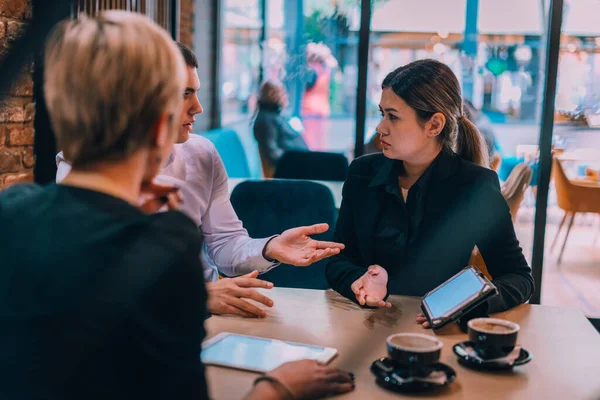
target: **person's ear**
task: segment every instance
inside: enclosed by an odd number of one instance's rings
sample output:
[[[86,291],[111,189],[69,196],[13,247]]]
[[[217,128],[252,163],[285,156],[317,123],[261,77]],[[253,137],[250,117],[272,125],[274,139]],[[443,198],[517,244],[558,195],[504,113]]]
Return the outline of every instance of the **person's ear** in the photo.
[[[170,124],[172,116],[166,113],[162,113],[158,118],[153,127],[152,136],[152,146],[156,148],[161,149],[168,145],[169,141],[170,131]]]
[[[437,136],[441,133],[445,126],[446,122],[446,117],[442,113],[438,112],[433,115],[427,123],[426,128],[428,136],[433,137]]]

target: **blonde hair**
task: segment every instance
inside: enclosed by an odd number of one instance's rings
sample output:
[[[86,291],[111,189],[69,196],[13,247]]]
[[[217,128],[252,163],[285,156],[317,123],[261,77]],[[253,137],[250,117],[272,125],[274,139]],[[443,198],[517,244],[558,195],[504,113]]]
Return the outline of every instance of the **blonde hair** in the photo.
[[[74,167],[88,166],[100,161],[116,161],[125,159],[137,150],[151,144],[150,131],[162,114],[171,114],[170,133],[176,135],[182,99],[187,76],[184,60],[176,44],[164,30],[143,15],[121,11],[107,11],[93,19],[83,16],[77,19],[60,23],[54,30],[48,40],[45,55],[45,97],[52,125],[57,137],[58,146]]]

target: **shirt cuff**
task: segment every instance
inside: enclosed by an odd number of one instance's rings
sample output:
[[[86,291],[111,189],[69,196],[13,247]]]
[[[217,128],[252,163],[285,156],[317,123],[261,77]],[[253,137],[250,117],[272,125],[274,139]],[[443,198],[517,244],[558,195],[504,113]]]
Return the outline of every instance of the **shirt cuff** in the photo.
[[[275,235],[262,239],[254,239],[253,260],[253,269],[258,270],[259,274],[265,273],[274,268],[280,265],[280,261],[269,261],[263,256],[263,252],[267,243],[279,235]]]

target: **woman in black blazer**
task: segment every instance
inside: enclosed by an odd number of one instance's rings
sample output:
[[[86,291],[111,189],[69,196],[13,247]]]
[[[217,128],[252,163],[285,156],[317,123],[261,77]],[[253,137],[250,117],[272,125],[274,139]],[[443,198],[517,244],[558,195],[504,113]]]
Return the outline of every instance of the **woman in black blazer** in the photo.
[[[488,158],[485,142],[475,126],[464,115],[459,83],[448,66],[433,60],[420,60],[399,68],[388,75],[384,81],[380,109],[383,119],[377,128],[384,152],[358,158],[351,165],[343,190],[343,198],[334,240],[345,244],[347,250],[329,260],[326,271],[327,278],[333,289],[361,305],[385,307],[391,305],[384,299],[390,294],[422,296],[467,266],[474,246],[478,246],[500,295],[489,300],[488,312],[500,312],[527,301],[534,290],[534,281],[515,234],[508,206],[501,194],[498,177],[495,172],[487,168]],[[423,316],[416,320],[424,322]]]

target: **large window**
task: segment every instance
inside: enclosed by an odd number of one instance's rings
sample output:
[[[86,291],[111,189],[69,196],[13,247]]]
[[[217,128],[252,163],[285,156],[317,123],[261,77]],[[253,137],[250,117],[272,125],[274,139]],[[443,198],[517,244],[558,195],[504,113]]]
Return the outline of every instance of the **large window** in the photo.
[[[366,88],[358,88],[361,9],[361,0],[224,0],[226,5],[225,22],[225,51],[222,76],[223,92],[223,122],[242,119],[244,127],[238,133],[254,144],[250,120],[256,108],[256,92],[262,80],[281,81],[289,94],[289,106],[281,113],[313,151],[343,152],[352,160],[357,124],[356,115],[357,93],[366,93],[365,152],[378,151],[373,141],[378,122],[382,80],[393,69],[419,59],[433,58],[448,64],[459,79],[471,118],[488,140],[493,168],[497,171],[512,212],[516,232],[528,261],[532,263],[536,201],[540,179],[540,130],[544,89],[550,0],[431,0],[425,8],[420,0],[372,0]],[[600,31],[594,18],[600,11],[600,3],[594,0],[565,0],[564,19],[560,49],[553,148],[568,184],[600,188],[600,47]],[[571,219],[571,210],[565,217],[564,193],[557,182],[555,167],[549,192],[545,261],[542,292],[542,303],[581,308],[589,316],[600,317],[600,302],[595,294],[600,284],[598,242],[600,219],[592,205],[587,205]],[[554,248],[550,247],[564,218],[563,228]],[[522,182],[517,191],[512,190],[515,182]],[[261,16],[264,12],[264,30]]]
[[[537,185],[537,150],[543,82],[543,57],[545,50],[543,9],[538,1],[505,1],[501,3],[488,1],[450,0],[436,2],[436,13],[431,13],[417,0],[390,0],[373,9],[368,89],[369,108],[365,141],[367,151],[375,151],[375,128],[379,120],[377,106],[381,92],[380,85],[386,74],[398,67],[419,59],[432,58],[444,62],[454,71],[462,87],[468,115],[486,137],[492,157],[490,161],[499,174],[507,199],[514,204],[513,211],[516,230],[527,259],[531,261],[533,238],[533,219],[535,212],[535,192]],[[515,177],[522,168],[514,168],[519,164],[526,164],[527,168],[534,168],[533,176],[528,183],[532,184],[521,198],[513,199],[509,189],[511,172]]]
[[[542,304],[576,308],[581,309],[587,317],[600,318],[600,298],[597,293],[600,286],[600,186],[600,86],[600,29],[593,17],[600,12],[600,2],[572,1],[565,3],[560,47],[553,143],[554,164],[547,208],[546,247],[542,286]]]
[[[349,156],[353,153],[355,125],[355,104],[357,85],[357,60],[358,34],[350,29],[360,17],[354,2],[346,2],[306,0],[302,3],[288,0],[267,0],[270,18],[264,50],[265,78],[273,80],[281,80],[287,89],[290,97],[289,107],[284,112],[287,117],[294,118],[295,126],[301,133],[310,150],[341,152]]]
[[[463,72],[462,68],[463,56],[461,49],[465,24],[465,0],[451,0],[436,2],[436,12],[432,13],[417,0],[388,0],[376,2],[372,8],[371,31],[369,58],[367,97],[367,121],[365,139],[367,153],[374,151],[375,129],[380,119],[378,104],[381,96],[381,84],[386,75],[398,67],[419,59],[432,58],[447,63],[462,82]]]
[[[274,0],[224,0],[222,4],[223,24],[223,41],[220,77],[221,94],[221,125],[234,128],[246,148],[251,170],[260,174],[259,152],[253,133],[253,119],[257,112],[260,83],[268,81],[284,86],[289,102],[281,111],[281,116],[292,129],[302,138],[309,150],[342,153],[351,158],[354,150],[356,94],[357,88],[357,61],[358,33],[349,26],[357,26],[360,16],[358,1]]]
[[[261,39],[262,21],[260,17],[260,0],[224,0],[222,5],[223,21],[223,36],[222,59],[221,63],[222,69],[220,79],[221,84],[222,116],[221,125],[227,125],[247,119],[251,116],[255,106],[254,102],[255,94],[259,84],[259,75],[261,59]]]

